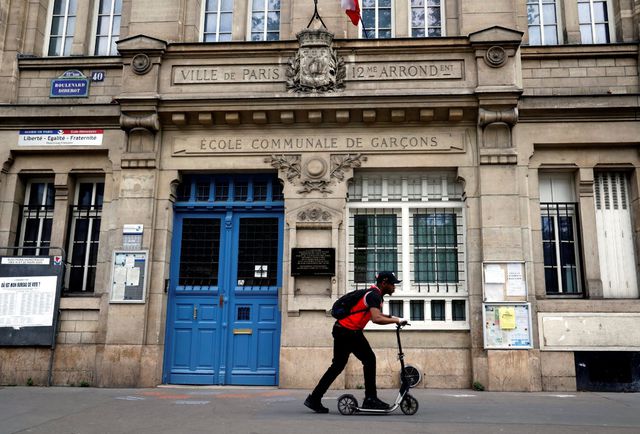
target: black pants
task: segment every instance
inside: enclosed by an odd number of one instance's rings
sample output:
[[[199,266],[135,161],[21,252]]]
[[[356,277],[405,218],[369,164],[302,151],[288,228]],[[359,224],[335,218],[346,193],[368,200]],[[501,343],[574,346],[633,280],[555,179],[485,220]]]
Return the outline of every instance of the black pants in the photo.
[[[312,397],[319,399],[324,395],[333,382],[345,368],[351,352],[361,361],[363,365],[365,385],[365,397],[376,397],[376,357],[362,331],[354,331],[341,327],[336,324],[333,328],[332,334],[334,338],[333,360],[331,365],[322,377],[312,393]]]

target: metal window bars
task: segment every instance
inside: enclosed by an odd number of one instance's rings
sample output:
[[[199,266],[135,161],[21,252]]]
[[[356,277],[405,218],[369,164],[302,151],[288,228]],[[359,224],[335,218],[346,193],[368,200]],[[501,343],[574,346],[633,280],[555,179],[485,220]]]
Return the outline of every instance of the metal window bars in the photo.
[[[578,203],[540,203],[541,214],[542,236],[546,293],[551,294],[581,294],[583,290],[581,268],[582,259],[579,244]]]
[[[69,258],[65,283],[65,292],[94,292],[99,240],[102,211],[102,205],[75,205],[70,207],[71,224],[69,228],[68,246]]]
[[[456,208],[422,208],[412,210],[410,223],[411,243],[411,254],[410,258],[412,274],[412,287],[419,292],[426,292],[427,294],[458,293],[463,291],[465,287],[465,274],[464,230],[461,210]]]

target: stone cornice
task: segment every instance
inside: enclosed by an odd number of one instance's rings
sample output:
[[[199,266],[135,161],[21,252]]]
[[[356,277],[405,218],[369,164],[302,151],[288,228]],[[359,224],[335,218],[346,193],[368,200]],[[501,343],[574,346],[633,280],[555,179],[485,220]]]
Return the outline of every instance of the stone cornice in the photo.
[[[31,57],[18,59],[18,68],[22,70],[31,70],[35,69],[39,70],[50,69],[87,69],[91,68],[100,69],[122,69],[122,58],[119,56],[70,56],[68,57],[39,57],[33,58]]]
[[[616,44],[594,45],[571,45],[549,46],[521,46],[521,56],[523,60],[566,58],[583,58],[606,57],[637,57],[640,50],[639,44],[635,43],[620,43]]]
[[[611,95],[555,96],[522,96],[518,103],[519,117],[519,123],[538,122],[547,120],[552,122],[575,120],[575,121],[636,120],[640,117],[640,95],[618,94]]]
[[[85,128],[93,126],[100,127],[110,127],[119,128],[120,106],[116,104],[107,105],[89,104],[80,106],[37,104],[30,105],[24,104],[17,104],[8,106],[0,106],[0,129],[13,128],[23,128],[32,126],[42,128],[48,125],[59,127],[62,121],[65,125],[76,125]]]
[[[333,47],[344,55],[344,51],[356,51],[360,54],[385,55],[391,53],[397,54],[405,51],[409,53],[449,53],[470,52],[471,45],[467,37],[446,37],[432,39],[404,38],[382,39],[371,40],[361,39],[333,39]],[[281,56],[284,52],[289,55],[297,50],[299,46],[296,40],[288,41],[261,42],[249,41],[235,41],[230,43],[220,42],[215,44],[191,43],[171,43],[167,45],[167,49],[164,54],[164,58],[182,57],[186,55],[197,56],[202,58],[217,57],[244,58],[250,54],[275,55]]]

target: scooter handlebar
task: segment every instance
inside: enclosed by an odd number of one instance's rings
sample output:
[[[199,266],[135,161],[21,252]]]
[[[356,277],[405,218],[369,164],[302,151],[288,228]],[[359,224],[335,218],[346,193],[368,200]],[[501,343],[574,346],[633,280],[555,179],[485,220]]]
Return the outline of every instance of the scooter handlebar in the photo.
[[[410,326],[410,323],[408,321],[404,320],[397,324],[396,325],[397,329],[401,329],[406,326]]]

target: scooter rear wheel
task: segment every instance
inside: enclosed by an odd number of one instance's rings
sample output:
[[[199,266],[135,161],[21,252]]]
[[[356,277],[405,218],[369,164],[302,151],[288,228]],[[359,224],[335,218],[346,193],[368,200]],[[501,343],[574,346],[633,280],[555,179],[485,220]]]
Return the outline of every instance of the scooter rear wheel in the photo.
[[[418,411],[419,405],[417,400],[411,395],[407,393],[401,402],[400,407],[402,411],[405,415],[414,415]]]
[[[358,406],[358,402],[354,396],[350,394],[344,394],[338,398],[337,404],[339,412],[343,415],[351,415],[355,413]]]

